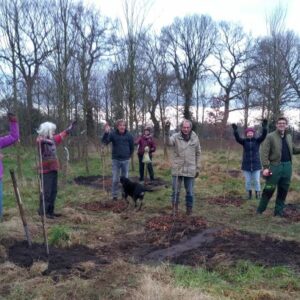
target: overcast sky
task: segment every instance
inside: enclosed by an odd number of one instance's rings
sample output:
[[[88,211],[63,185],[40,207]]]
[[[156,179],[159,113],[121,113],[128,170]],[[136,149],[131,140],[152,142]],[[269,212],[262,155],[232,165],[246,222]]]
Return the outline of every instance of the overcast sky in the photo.
[[[300,0],[283,0],[279,1],[275,0],[148,0],[152,5],[147,20],[153,24],[155,30],[159,30],[163,26],[170,24],[176,16],[182,17],[188,14],[208,14],[216,21],[221,20],[230,21],[241,24],[244,28],[246,32],[251,32],[255,36],[267,34],[266,23],[266,16],[269,16],[279,4],[287,10],[286,23],[286,27],[300,33],[299,24]],[[122,18],[123,12],[122,0],[85,0],[86,3],[91,3],[101,10],[102,14],[114,18]],[[135,0],[140,3],[144,3],[144,0]]]

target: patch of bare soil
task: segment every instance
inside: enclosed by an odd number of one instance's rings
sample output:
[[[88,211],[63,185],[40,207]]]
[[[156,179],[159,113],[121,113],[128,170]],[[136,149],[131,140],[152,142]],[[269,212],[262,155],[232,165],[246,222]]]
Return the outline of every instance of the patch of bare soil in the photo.
[[[128,205],[129,204],[125,201],[121,200],[114,201],[110,200],[104,202],[98,201],[91,202],[80,205],[80,207],[84,209],[98,212],[105,211],[111,211],[115,213],[120,213],[127,209]]]
[[[230,176],[236,178],[240,177],[241,175],[241,171],[240,170],[232,169],[233,170],[229,170],[227,171]]]
[[[147,254],[144,259],[155,261],[167,260],[176,264],[180,264],[194,266],[204,266],[211,270],[221,264],[233,265],[239,260],[248,260],[264,266],[272,266],[283,265],[291,267],[297,271],[300,271],[300,244],[293,241],[280,240],[258,234],[234,230],[232,229],[208,228],[203,230],[189,239],[178,243],[170,247],[163,249],[159,249]]]
[[[74,182],[77,184],[86,185],[99,189],[103,189],[110,192],[112,184],[112,180],[111,176],[93,175],[95,176],[81,176],[74,178]],[[148,189],[152,190],[156,190],[167,187],[171,183],[159,178],[155,178],[155,180],[151,181],[148,179],[144,182]],[[130,180],[137,182],[139,181],[139,177],[130,177]]]
[[[73,179],[76,184],[82,185],[85,185],[100,189],[111,189],[112,181],[111,176],[94,175],[92,176],[79,176]]]
[[[128,204],[126,201],[122,200],[119,200],[115,201],[105,201],[107,202],[96,201],[88,203],[85,203],[79,206],[82,208],[88,210],[97,212],[104,211],[111,211],[115,213],[120,213],[124,211],[128,208]]]
[[[300,222],[300,209],[299,205],[295,204],[288,204],[285,206],[284,213],[284,219],[285,217],[288,221],[295,222]]]
[[[245,200],[244,200],[240,198],[230,197],[225,197],[220,196],[216,197],[213,198],[209,199],[208,198],[208,203],[211,204],[215,205],[216,204],[222,206],[227,206],[232,205],[238,207],[240,207],[244,202],[245,204]]]
[[[80,273],[84,271],[80,265],[80,263],[87,262],[91,262],[98,266],[109,263],[108,259],[98,255],[96,251],[85,246],[81,245],[75,245],[69,248],[63,248],[49,247],[50,256],[47,256],[44,244],[33,243],[31,248],[29,248],[27,242],[23,241],[17,241],[7,248],[8,260],[21,267],[30,268],[33,264],[35,262],[41,261],[48,262],[48,268],[42,273],[45,275],[61,274],[66,275],[75,271]]]
[[[179,241],[183,238],[191,235],[196,232],[207,227],[207,223],[205,219],[197,216],[187,216],[181,213],[177,216],[169,215],[163,215],[151,218],[147,221],[145,226],[146,232],[145,238],[147,242],[153,245],[158,246],[162,246],[167,247],[174,243]]]

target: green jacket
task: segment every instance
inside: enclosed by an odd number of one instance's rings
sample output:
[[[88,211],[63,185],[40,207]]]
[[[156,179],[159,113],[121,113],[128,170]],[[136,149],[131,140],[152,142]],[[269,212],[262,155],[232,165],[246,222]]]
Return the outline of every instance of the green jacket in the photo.
[[[264,169],[269,168],[269,164],[275,165],[279,165],[281,161],[281,157],[282,143],[281,136],[277,129],[273,132],[268,134],[263,144],[262,143],[261,154],[261,158],[262,164]],[[292,141],[292,139],[291,135],[286,133],[286,140],[289,148],[291,159],[293,154],[299,154],[300,152],[300,148],[295,146]]]
[[[200,165],[200,155],[201,151],[199,138],[196,133],[192,131],[191,136],[189,141],[185,141],[182,136],[181,132],[173,134],[171,137],[167,137],[167,141],[168,145],[173,147],[174,149],[172,160],[172,175],[174,176],[195,177],[197,171],[199,173]]]

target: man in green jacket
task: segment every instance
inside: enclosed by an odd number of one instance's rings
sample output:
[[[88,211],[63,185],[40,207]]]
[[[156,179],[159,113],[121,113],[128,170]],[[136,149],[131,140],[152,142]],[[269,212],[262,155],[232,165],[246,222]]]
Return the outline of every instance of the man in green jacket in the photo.
[[[186,191],[186,214],[191,216],[192,212],[194,193],[194,179],[199,175],[200,161],[200,154],[201,152],[199,139],[196,133],[192,129],[192,122],[188,120],[184,120],[181,124],[180,128],[180,132],[173,134],[170,138],[169,134],[170,124],[169,120],[166,123],[166,132],[167,144],[173,148],[172,167],[172,194],[171,198],[173,210],[173,213],[178,214],[179,197],[182,181]]]
[[[262,148],[261,156],[263,168],[263,175],[266,179],[266,183],[262,193],[259,205],[257,209],[257,213],[263,213],[267,207],[268,203],[277,187],[277,193],[274,214],[276,216],[283,216],[283,213],[285,201],[288,191],[291,179],[292,171],[292,154],[300,154],[300,149],[294,146],[291,135],[287,133],[288,122],[286,118],[280,117],[277,121],[275,131],[267,135]]]

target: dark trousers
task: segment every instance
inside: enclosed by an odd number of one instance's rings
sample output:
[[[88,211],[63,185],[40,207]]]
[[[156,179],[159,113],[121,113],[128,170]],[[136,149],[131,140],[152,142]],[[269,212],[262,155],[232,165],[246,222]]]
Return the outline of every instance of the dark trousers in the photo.
[[[138,154],[139,164],[139,172],[140,176],[139,180],[142,181],[144,180],[144,168],[145,164],[142,162],[143,158],[143,155]],[[154,180],[154,173],[152,163],[148,163],[147,166],[148,171],[150,178],[150,180]],[[152,160],[152,156],[153,155],[149,154],[150,159]]]
[[[277,186],[277,194],[276,198],[274,215],[282,215],[284,209],[285,201],[289,188],[291,179],[292,171],[292,162],[283,162],[278,165],[274,166],[270,165],[270,169],[273,174],[266,179],[266,183],[262,193],[261,199],[256,212],[261,213],[266,209],[269,202]]]
[[[41,174],[41,180],[43,180],[43,190],[45,205],[45,210],[46,214],[52,215],[54,212],[55,203],[57,192],[57,178],[58,176],[57,171],[51,171],[51,172],[43,174]],[[42,214],[43,212],[42,196],[41,194],[40,200],[40,204],[39,213]]]

